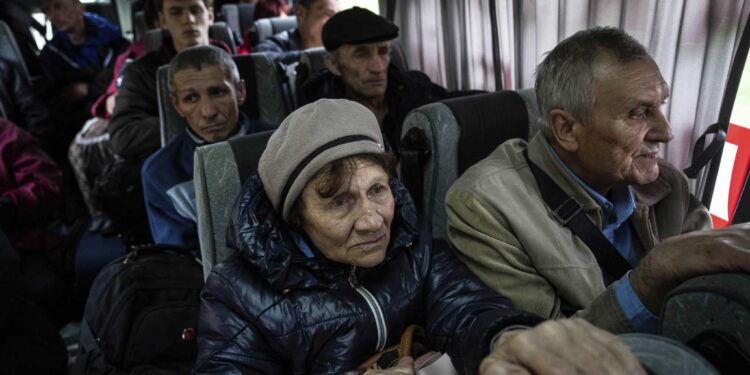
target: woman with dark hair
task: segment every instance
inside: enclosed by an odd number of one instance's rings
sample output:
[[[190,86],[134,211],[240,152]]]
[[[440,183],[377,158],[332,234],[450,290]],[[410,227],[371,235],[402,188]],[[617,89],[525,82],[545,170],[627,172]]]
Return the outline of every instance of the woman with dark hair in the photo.
[[[415,323],[423,327],[429,347],[449,355],[453,365],[461,374],[492,373],[528,368],[537,373],[589,367],[579,373],[643,372],[638,363],[617,338],[580,320],[543,323],[532,329],[511,331],[514,327],[535,325],[541,319],[513,309],[509,300],[486,287],[454,255],[446,241],[431,239],[430,223],[420,219],[405,187],[388,173],[393,158],[386,154],[378,122],[370,110],[352,101],[324,99],[305,106],[292,113],[273,134],[259,162],[258,172],[246,181],[228,226],[227,245],[237,251],[213,269],[204,286],[198,332],[199,355],[196,366],[197,373],[330,374],[364,370],[361,365],[372,355],[399,341],[402,332]],[[408,356],[384,372],[414,374],[414,364]]]

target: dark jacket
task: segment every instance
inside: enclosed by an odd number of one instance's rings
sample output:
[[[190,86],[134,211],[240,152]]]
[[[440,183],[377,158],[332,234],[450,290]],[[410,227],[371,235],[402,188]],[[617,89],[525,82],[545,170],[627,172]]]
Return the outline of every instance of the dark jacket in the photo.
[[[379,348],[395,344],[406,327],[413,323],[422,324],[433,348],[449,353],[456,368],[462,373],[476,373],[480,360],[488,353],[490,340],[498,331],[510,324],[538,322],[537,318],[511,309],[511,301],[487,288],[455,257],[445,241],[432,241],[429,223],[419,221],[407,190],[395,178],[391,183],[396,205],[391,231],[391,242],[384,261],[374,268],[361,269],[328,260],[313,248],[317,256],[309,259],[299,250],[265,194],[259,177],[256,173],[246,182],[230,221],[227,237],[227,245],[239,251],[214,268],[203,289],[198,332],[199,353],[196,368],[198,373],[333,374],[355,369]],[[375,314],[359,291],[354,289],[357,284],[372,294],[384,317],[385,329],[380,342]]]
[[[289,64],[299,61],[303,49],[300,35],[298,29],[295,28],[291,30],[285,30],[272,36],[267,38],[259,43],[256,47],[254,52],[263,52],[272,57],[274,61]]]
[[[14,62],[0,57],[0,103],[5,113],[5,118],[13,123],[29,132],[41,141],[54,139],[55,131],[54,127],[50,123],[49,111],[38,99],[35,95],[26,77],[23,76],[19,67]]]
[[[87,99],[86,109],[88,109],[97,97],[103,93],[112,77],[112,71],[116,57],[128,48],[129,42],[122,37],[119,29],[104,18],[91,13],[84,13],[86,40],[83,45],[77,46],[72,44],[66,34],[57,30],[52,40],[45,45],[40,55],[40,60],[49,89],[53,93],[57,90],[70,84],[83,81],[89,85]]]
[[[404,119],[411,110],[423,105],[447,98],[449,94],[444,88],[431,82],[427,75],[418,71],[401,72],[390,64],[387,80],[386,99],[389,111],[380,127],[390,150],[399,151],[401,130]],[[341,79],[328,71],[324,70],[301,86],[299,90],[301,96],[299,99],[300,105],[308,104],[323,98],[349,98],[346,87]]]
[[[193,181],[194,160],[193,155],[196,147],[206,142],[188,128],[186,128],[166,145],[150,156],[144,164],[141,173],[145,204],[154,242],[160,244],[174,244],[193,249],[198,247],[198,235],[196,223],[196,214],[195,189]],[[238,118],[238,130],[231,138],[273,129],[276,127],[257,120],[250,120],[244,113],[240,112]]]
[[[158,68],[169,63],[176,53],[172,43],[164,43],[160,49],[148,53],[126,66],[111,120],[107,127],[110,134],[110,145],[114,153],[125,159],[135,159],[142,161],[160,147],[160,136],[157,85],[156,79]]]

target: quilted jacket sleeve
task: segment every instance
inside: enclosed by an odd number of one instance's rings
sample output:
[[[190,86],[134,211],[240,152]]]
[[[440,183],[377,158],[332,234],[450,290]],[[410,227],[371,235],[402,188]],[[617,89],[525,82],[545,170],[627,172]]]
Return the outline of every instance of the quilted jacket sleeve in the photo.
[[[492,290],[481,281],[462,263],[454,256],[453,251],[445,241],[435,239],[427,276],[426,289],[427,311],[426,332],[438,347],[449,354],[456,369],[463,374],[476,374],[480,362],[489,352],[491,340],[496,333],[509,325],[518,324],[533,326],[542,319],[530,314],[514,310],[509,299]]]
[[[201,294],[201,308],[198,329],[198,356],[195,368],[197,374],[279,374],[288,373],[280,359],[275,356],[262,335],[250,317],[244,314],[245,310],[242,304],[242,291],[236,290],[233,284],[221,274],[214,271],[209,276]]]

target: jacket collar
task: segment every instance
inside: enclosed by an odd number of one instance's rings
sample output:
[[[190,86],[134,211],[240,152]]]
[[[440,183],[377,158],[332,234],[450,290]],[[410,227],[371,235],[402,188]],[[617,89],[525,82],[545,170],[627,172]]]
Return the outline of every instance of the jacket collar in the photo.
[[[275,290],[291,289],[338,288],[347,286],[348,275],[354,267],[331,261],[319,254],[314,258],[308,258],[297,247],[288,227],[274,210],[264,191],[261,181],[256,171],[244,185],[238,203],[230,218],[227,235],[227,246],[237,249],[243,259],[244,257]],[[391,228],[391,240],[385,260],[379,265],[371,269],[358,271],[363,273],[376,272],[400,251],[411,244],[417,236],[417,216],[415,207],[405,187],[397,180],[392,178],[390,184],[395,198],[395,213]]]
[[[561,187],[563,191],[579,201],[587,213],[600,212],[601,210],[599,205],[574,178],[564,171],[564,167],[559,159],[554,157],[551,153],[551,145],[542,132],[538,132],[529,143],[528,148],[528,156],[535,163],[557,183]],[[633,193],[636,203],[636,211],[643,211],[638,207],[649,207],[655,205],[671,193],[671,189],[661,175],[656,180],[648,184],[639,186],[631,185],[629,187]],[[597,217],[597,225],[601,225],[600,213]]]
[[[226,140],[237,138],[247,134],[250,126],[250,121],[248,117],[241,111],[239,111],[238,114],[237,124],[235,130]],[[185,128],[186,132],[191,139],[195,145],[202,145],[208,143],[194,132],[190,126],[186,124]]]

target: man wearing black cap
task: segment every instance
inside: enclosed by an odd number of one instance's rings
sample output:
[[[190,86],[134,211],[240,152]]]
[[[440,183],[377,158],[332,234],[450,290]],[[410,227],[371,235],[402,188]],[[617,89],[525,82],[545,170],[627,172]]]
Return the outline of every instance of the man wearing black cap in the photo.
[[[397,37],[399,32],[398,27],[384,18],[362,8],[355,7],[338,13],[329,19],[322,29],[322,41],[326,50],[325,63],[328,69],[312,79],[300,88],[300,103],[305,104],[324,98],[344,98],[356,101],[372,110],[379,122],[388,148],[398,153],[401,127],[406,114],[416,107],[445,98],[447,94],[445,89],[432,83],[424,73],[415,71],[401,72],[390,64],[390,48],[389,41]]]

